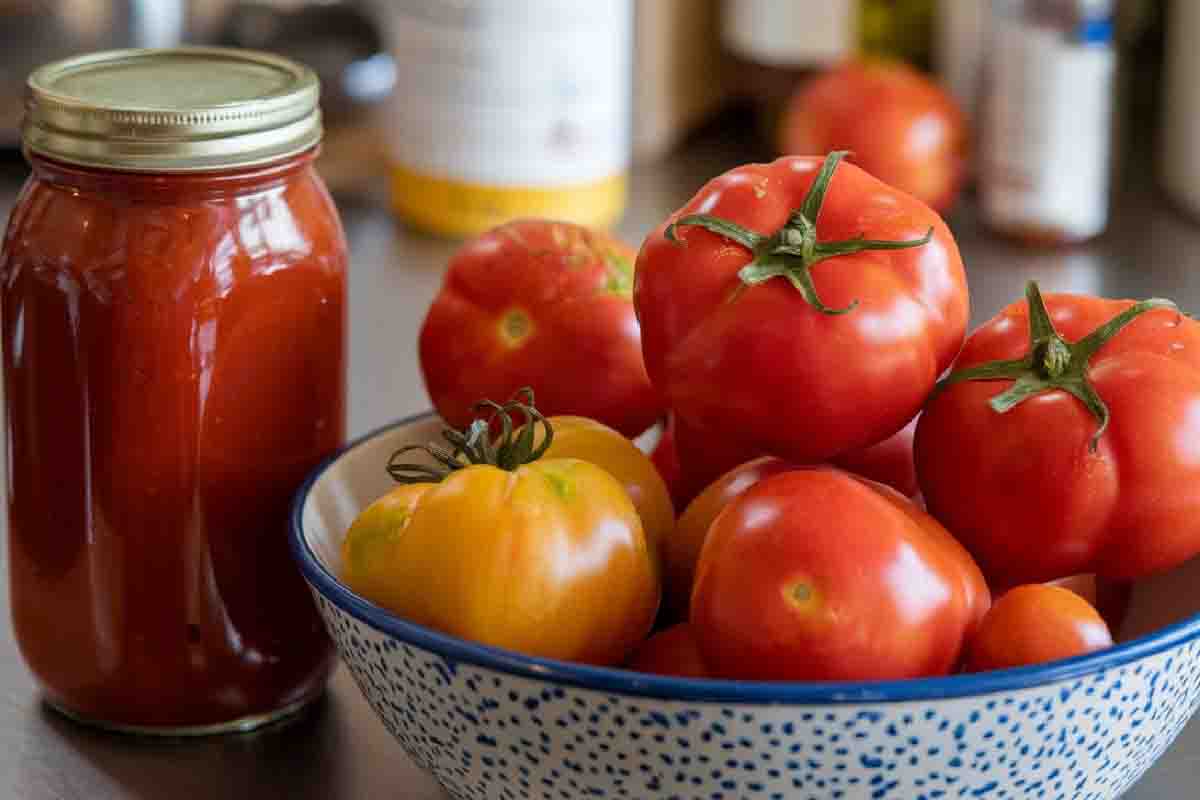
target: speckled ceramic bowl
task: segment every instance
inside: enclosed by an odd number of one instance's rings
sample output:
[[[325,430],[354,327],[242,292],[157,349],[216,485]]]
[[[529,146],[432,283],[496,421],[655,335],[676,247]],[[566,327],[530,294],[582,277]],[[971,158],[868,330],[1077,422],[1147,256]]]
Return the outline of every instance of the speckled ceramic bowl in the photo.
[[[537,659],[453,638],[401,620],[351,592],[339,580],[339,542],[357,512],[392,485],[382,466],[398,446],[433,439],[441,423],[426,414],[397,423],[355,442],[315,472],[297,494],[291,533],[294,552],[343,659],[373,709],[403,748],[456,798],[636,798],[752,798],[932,800],[939,798],[1054,798],[1104,800],[1120,796],[1169,746],[1200,702],[1200,600],[1194,590],[1200,569],[1197,563],[1136,590],[1129,621],[1117,647],[1103,653],[1042,666],[977,675],[898,682],[781,684],[673,679]]]

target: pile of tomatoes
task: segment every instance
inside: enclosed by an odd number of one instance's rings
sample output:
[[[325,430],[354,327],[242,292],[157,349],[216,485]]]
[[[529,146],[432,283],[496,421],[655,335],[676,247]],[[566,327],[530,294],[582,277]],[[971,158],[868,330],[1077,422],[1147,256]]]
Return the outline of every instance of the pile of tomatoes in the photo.
[[[1177,566],[1200,553],[1200,326],[1164,299],[1135,302],[1041,293],[1036,286],[969,336],[967,276],[952,234],[936,211],[834,154],[741,166],[714,179],[648,236],[637,254],[609,236],[566,223],[530,220],[506,224],[465,245],[454,258],[420,335],[421,366],[435,408],[450,426],[441,443],[403,449],[387,465],[399,486],[365,510],[346,535],[344,578],[359,593],[405,618],[467,639],[540,656],[694,677],[777,680],[903,679],[1032,664],[1111,646],[1133,581]],[[649,456],[630,440],[660,420],[661,437]]]

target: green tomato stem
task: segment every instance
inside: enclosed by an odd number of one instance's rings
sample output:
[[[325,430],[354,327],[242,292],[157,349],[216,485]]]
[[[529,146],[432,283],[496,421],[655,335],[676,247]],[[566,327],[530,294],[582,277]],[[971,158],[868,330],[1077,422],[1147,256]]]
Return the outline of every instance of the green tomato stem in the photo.
[[[1075,343],[1067,342],[1054,327],[1037,283],[1030,280],[1025,291],[1029,314],[1030,349],[1024,358],[1013,360],[998,360],[956,370],[937,383],[935,394],[955,384],[967,381],[1011,380],[1014,384],[988,401],[995,413],[1007,413],[1029,398],[1054,390],[1062,390],[1077,398],[1097,420],[1097,427],[1089,442],[1089,450],[1094,452],[1110,421],[1109,409],[1089,379],[1090,361],[1094,354],[1132,321],[1148,311],[1160,308],[1179,310],[1171,300],[1156,298],[1136,303]]]
[[[387,465],[388,474],[399,484],[440,482],[453,472],[474,465],[489,465],[510,471],[540,458],[547,452],[553,439],[553,425],[535,408],[533,390],[527,386],[519,391],[504,405],[487,399],[475,405],[476,418],[463,430],[445,429],[442,435],[449,447],[434,443],[406,446],[393,453]],[[423,452],[435,461],[435,465],[405,461],[403,457],[414,451]],[[545,433],[541,444],[535,446],[535,429],[539,425]],[[514,412],[523,416],[525,423],[518,429],[513,420]],[[494,422],[500,423],[500,434],[493,439],[491,431]]]
[[[737,273],[745,286],[755,286],[776,277],[784,277],[797,289],[807,303],[823,314],[838,315],[852,311],[860,302],[856,299],[843,309],[831,308],[822,301],[813,283],[810,271],[813,265],[827,259],[870,250],[895,250],[919,247],[929,243],[934,235],[932,226],[920,239],[904,241],[873,240],[859,236],[848,240],[821,242],[817,239],[816,222],[838,164],[848,155],[848,151],[834,151],[826,156],[803,200],[800,208],[792,212],[784,226],[771,235],[760,234],[723,218],[707,214],[694,214],[681,217],[666,228],[664,235],[669,241],[680,242],[677,231],[680,226],[694,226],[710,231],[751,251],[754,258]]]

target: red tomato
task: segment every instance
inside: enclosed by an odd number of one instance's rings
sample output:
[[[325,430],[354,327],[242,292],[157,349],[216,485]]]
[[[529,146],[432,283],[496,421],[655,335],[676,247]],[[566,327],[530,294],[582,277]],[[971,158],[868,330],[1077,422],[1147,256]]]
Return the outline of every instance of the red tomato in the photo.
[[[920,418],[914,445],[920,486],[930,511],[968,547],[995,586],[1047,581],[1084,572],[1124,581],[1174,567],[1200,552],[1200,325],[1164,301],[1132,302],[1071,295],[1041,297],[1035,284],[1028,286],[1028,302],[1011,305],[971,335],[955,368]]]
[[[670,620],[687,618],[696,565],[711,524],[730,501],[766,477],[798,468],[789,462],[773,457],[760,457],[740,464],[713,481],[688,504],[669,535],[663,538],[660,550],[663,566],[664,591],[663,596],[663,615]],[[881,475],[891,472],[889,478],[911,490],[915,480],[911,464],[911,426],[894,437],[857,455],[862,466]],[[978,598],[977,619],[986,610],[987,593],[975,590],[982,587],[969,587],[971,595]],[[903,458],[897,457],[897,453],[907,453],[907,477]],[[965,550],[955,545],[955,550],[965,555]],[[944,533],[940,526],[936,526],[936,533]],[[875,477],[858,473],[864,477]]]
[[[659,396],[650,383],[642,361],[640,333],[631,299],[633,251],[611,236],[571,223],[523,219],[503,225],[467,243],[451,260],[441,290],[428,312],[419,339],[420,362],[426,385],[437,412],[453,427],[463,427],[473,419],[473,406],[481,397],[508,398],[525,385],[535,388],[539,408],[546,416],[573,415],[595,419],[631,437],[647,429],[663,412]]]
[[[899,62],[846,63],[800,86],[783,115],[779,143],[783,153],[808,154],[843,149],[851,151],[854,162],[882,181],[908,193],[942,213],[953,206],[967,170],[969,139],[965,114],[946,90],[914,68]]]
[[[655,634],[645,641],[635,651],[629,663],[629,669],[642,672],[680,677],[697,678],[709,677],[710,673],[703,661],[697,646],[695,636],[691,626],[685,623],[680,623]]]
[[[834,153],[825,159],[795,157],[739,167],[709,182],[691,201],[647,238],[638,257],[634,292],[649,374],[681,421],[694,429],[723,432],[745,452],[774,454],[799,463],[816,463],[881,441],[896,433],[916,415],[939,375],[952,361],[962,342],[968,315],[967,289],[962,263],[951,234],[938,215],[913,198],[882,183]],[[676,441],[686,470],[683,435]]]
[[[981,574],[955,540],[924,512],[888,488],[831,468],[806,468],[770,476],[734,499],[712,524],[701,554],[691,605],[691,620],[704,661],[716,676],[740,679],[795,680],[850,680],[895,679],[946,674],[955,666],[987,590]]]
[[[969,673],[1043,663],[1080,655],[1111,647],[1113,643],[1109,629],[1099,613],[1083,598],[1066,588],[1044,584],[1030,584],[1014,588],[999,598],[985,617],[979,630],[969,643],[965,668]]]

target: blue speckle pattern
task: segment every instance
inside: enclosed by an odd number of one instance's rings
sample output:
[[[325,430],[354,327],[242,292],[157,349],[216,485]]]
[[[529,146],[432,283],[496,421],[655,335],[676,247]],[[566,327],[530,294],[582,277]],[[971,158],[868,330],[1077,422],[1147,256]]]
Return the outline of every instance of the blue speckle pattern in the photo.
[[[521,677],[447,659],[401,642],[348,615],[314,591],[323,616],[354,679],[381,720],[417,764],[434,775],[456,800],[579,800],[585,798],[724,800],[949,800],[953,798],[1076,800],[1112,800],[1129,788],[1173,741],[1200,702],[1200,640],[1079,679],[1018,691],[916,703],[844,704],[823,706],[731,705],[614,695]]]

